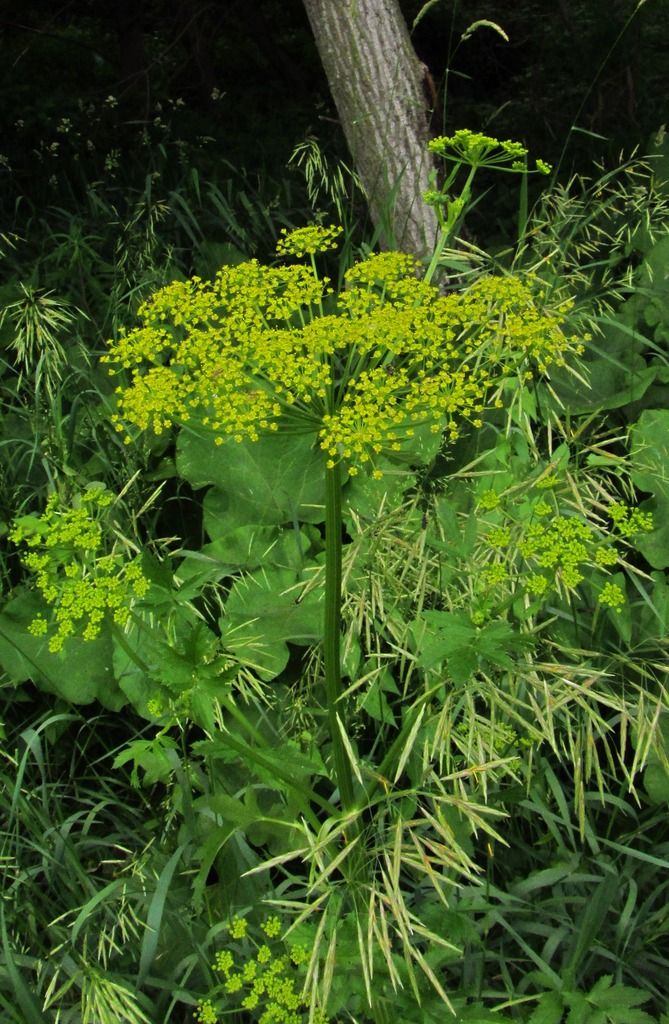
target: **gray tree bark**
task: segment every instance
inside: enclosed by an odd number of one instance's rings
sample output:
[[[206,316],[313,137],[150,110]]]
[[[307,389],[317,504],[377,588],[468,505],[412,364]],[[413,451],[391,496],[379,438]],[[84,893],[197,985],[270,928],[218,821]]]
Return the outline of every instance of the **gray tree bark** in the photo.
[[[424,69],[415,53],[397,0],[303,0],[338,113],[355,166],[366,192],[373,222],[380,232],[382,245],[412,253],[423,260],[434,246],[438,228],[435,212],[422,201],[422,194],[428,187],[428,174],[433,165],[426,147],[428,139],[428,108],[423,86]]]

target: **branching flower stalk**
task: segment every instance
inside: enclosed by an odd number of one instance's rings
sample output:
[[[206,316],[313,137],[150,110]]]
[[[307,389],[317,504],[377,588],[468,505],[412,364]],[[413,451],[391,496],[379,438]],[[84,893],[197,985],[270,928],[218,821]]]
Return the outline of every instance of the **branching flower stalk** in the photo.
[[[492,137],[461,128],[451,137],[442,136],[432,139],[428,144],[428,149],[453,165],[442,184],[438,186],[436,170],[432,172],[431,188],[424,194],[424,201],[435,207],[440,227],[439,237],[425,276],[425,281],[432,281],[446,246],[453,240],[472,201],[472,186],[478,171],[483,168],[507,173],[522,174],[525,179],[532,170],[528,164],[528,151],[520,143],[513,141],[500,141]],[[544,175],[550,174],[552,168],[539,158],[535,163],[534,172]],[[457,182],[458,175],[463,167],[468,167],[467,176],[457,195],[452,194]]]

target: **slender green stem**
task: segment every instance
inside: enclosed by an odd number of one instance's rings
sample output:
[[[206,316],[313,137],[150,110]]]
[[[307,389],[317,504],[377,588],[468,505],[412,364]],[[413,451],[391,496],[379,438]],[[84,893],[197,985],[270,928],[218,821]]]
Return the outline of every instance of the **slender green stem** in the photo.
[[[333,753],[336,780],[344,811],[351,810],[355,803],[352,770],[343,741],[338,720],[344,720],[344,710],[341,701],[342,692],[340,647],[341,627],[342,529],[341,502],[341,478],[339,464],[325,471],[326,482],[325,523],[326,539],[324,650],[324,660],[328,721]]]
[[[430,284],[436,271],[444,249],[446,245],[452,238],[466,211],[466,205],[471,195],[471,188],[478,169],[477,165],[471,165],[467,179],[457,200],[449,204],[445,221],[443,225],[429,265],[425,274],[424,280]]]
[[[344,812],[352,810],[356,804],[352,770],[343,741],[340,723],[345,727],[346,719],[341,699],[342,693],[340,649],[341,629],[342,529],[341,500],[341,472],[339,464],[331,469],[326,469],[326,546],[325,593],[324,656],[328,719],[336,779]],[[346,870],[356,915],[363,921],[368,913],[367,898],[359,887],[365,883],[367,862],[364,849],[359,846],[352,851]],[[375,1024],[388,1024],[387,1017],[376,995],[372,991],[369,1011]],[[359,833],[359,824],[356,819],[348,831],[349,840]]]

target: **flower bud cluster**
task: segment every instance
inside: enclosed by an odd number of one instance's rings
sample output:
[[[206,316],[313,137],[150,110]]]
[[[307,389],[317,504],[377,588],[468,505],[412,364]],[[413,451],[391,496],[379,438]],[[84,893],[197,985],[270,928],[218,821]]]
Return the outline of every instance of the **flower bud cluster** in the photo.
[[[504,512],[502,498],[492,490],[481,494],[479,508],[484,511],[501,510],[502,522],[490,527],[485,534],[485,545],[493,555],[493,559],[482,572],[482,577],[488,586],[504,583],[514,576],[534,598],[556,592],[573,592],[589,576],[595,582],[598,570],[612,568],[620,559],[615,545],[608,541],[586,520],[577,515],[560,513],[557,503],[552,505],[543,497],[531,502],[532,519],[516,523]],[[628,508],[619,501],[609,506],[609,514],[620,534],[625,537],[653,529],[652,515],[635,508]],[[619,585],[609,580],[598,585],[598,602],[619,611],[626,599]],[[557,483],[554,477],[535,485],[544,489]],[[519,556],[525,564],[518,566]]]

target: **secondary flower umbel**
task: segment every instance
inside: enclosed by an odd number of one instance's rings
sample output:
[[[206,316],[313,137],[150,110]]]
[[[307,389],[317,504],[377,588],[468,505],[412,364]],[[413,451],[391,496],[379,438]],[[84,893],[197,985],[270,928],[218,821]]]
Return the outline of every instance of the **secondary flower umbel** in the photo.
[[[37,588],[52,610],[56,628],[49,640],[49,650],[53,653],[60,651],[68,637],[77,635],[91,641],[99,635],[105,616],[122,626],[128,621],[132,604],[145,595],[149,586],[138,559],[128,560],[123,551],[109,550],[106,541],[108,534],[102,522],[105,512],[114,501],[114,496],[103,488],[91,485],[75,501],[71,507],[62,505],[57,493],[50,495],[43,516],[23,516],[15,522],[10,537],[16,543],[24,543],[29,550],[23,556],[24,565],[35,573]],[[28,628],[34,636],[43,636],[49,632],[49,624],[43,616],[37,616]]]

